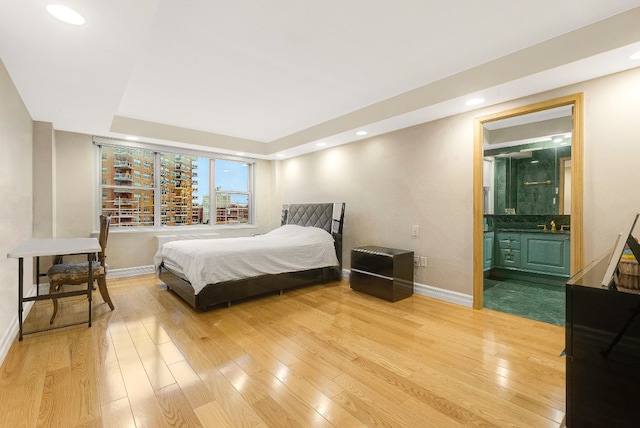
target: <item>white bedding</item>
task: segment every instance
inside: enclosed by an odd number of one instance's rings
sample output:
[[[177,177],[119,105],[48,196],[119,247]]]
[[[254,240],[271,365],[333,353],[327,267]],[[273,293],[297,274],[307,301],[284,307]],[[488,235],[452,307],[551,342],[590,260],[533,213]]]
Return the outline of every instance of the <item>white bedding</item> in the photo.
[[[333,238],[328,232],[319,228],[294,225],[285,225],[266,234],[252,237],[184,240],[166,243],[159,249],[154,258],[156,270],[164,260],[171,267],[180,267],[182,274],[190,281],[197,295],[208,284],[241,279],[266,274],[276,274],[338,265]]]

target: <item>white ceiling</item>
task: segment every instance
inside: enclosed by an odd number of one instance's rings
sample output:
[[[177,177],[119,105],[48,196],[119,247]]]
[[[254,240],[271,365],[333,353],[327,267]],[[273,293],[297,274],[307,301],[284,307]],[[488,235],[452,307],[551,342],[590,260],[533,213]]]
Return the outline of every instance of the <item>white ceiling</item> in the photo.
[[[463,103],[470,96],[481,96],[493,104],[639,66],[627,57],[640,49],[640,0],[605,2],[601,0],[449,0],[267,0],[114,0],[104,1],[58,0],[80,12],[88,21],[83,27],[71,26],[55,20],[46,11],[44,6],[57,0],[0,0],[0,56],[34,120],[52,122],[55,129],[112,137],[135,135],[148,142],[176,141],[188,146],[212,148],[225,153],[241,152],[260,158],[289,157],[319,149],[315,144],[322,141],[329,147],[472,109]],[[370,132],[364,137],[354,135],[361,128]]]

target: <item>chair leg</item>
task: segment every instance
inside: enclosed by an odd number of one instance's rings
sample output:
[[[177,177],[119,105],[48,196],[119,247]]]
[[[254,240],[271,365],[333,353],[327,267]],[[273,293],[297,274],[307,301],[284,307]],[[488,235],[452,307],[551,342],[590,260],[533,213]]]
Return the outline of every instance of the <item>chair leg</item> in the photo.
[[[50,324],[54,324],[53,323],[57,314],[58,308],[58,300],[56,299],[52,299],[53,305],[53,311],[52,315],[50,319]],[[56,283],[52,282],[51,281],[50,286],[49,293],[52,294],[56,291],[58,287],[62,287],[60,286],[62,285],[58,286]]]
[[[112,302],[109,294],[107,289],[106,278],[102,277],[97,280],[100,293],[103,299],[109,306],[111,310],[114,310],[114,306]]]

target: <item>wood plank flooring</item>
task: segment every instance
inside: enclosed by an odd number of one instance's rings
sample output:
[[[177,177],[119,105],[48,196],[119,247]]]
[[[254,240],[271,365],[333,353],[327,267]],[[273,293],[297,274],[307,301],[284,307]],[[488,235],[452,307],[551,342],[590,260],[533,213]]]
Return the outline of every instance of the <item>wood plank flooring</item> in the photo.
[[[487,310],[474,310],[418,296],[391,303],[353,291],[345,281],[309,287],[247,301],[204,313],[196,313],[151,275],[109,281],[109,289],[116,309],[112,312],[94,292],[93,327],[83,325],[24,336],[23,342],[14,342],[0,370],[0,427],[64,426],[107,427],[559,427],[564,416],[565,387],[564,328]],[[61,301],[56,324],[87,318],[86,300],[76,297]],[[25,330],[46,326],[51,313],[51,302],[37,302],[25,323]]]

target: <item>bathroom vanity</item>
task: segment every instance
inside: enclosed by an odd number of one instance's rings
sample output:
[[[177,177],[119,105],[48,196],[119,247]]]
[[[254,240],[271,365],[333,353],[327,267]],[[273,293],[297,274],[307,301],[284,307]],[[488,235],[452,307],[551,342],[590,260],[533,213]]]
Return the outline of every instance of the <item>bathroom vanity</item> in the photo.
[[[570,273],[570,253],[571,233],[568,226],[570,221],[570,216],[559,216],[551,218],[540,216],[488,216],[490,220],[486,222],[488,230],[484,231],[484,272],[495,271],[511,273],[536,274],[569,278]]]
[[[570,232],[562,232],[526,231],[513,229],[511,230],[499,230],[495,232],[496,247],[494,267],[521,270],[526,272],[553,275],[570,275]]]

